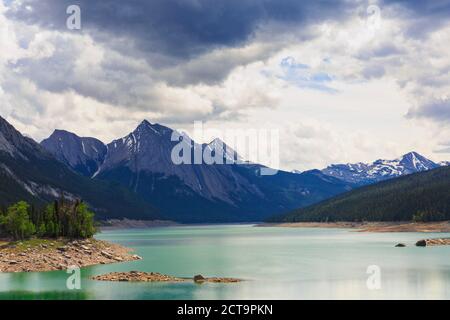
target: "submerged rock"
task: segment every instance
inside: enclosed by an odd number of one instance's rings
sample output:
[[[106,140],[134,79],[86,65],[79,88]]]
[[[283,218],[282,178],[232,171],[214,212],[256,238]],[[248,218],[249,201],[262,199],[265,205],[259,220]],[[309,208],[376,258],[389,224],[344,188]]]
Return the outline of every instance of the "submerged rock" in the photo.
[[[405,247],[407,246],[403,243],[399,243],[394,247]]]

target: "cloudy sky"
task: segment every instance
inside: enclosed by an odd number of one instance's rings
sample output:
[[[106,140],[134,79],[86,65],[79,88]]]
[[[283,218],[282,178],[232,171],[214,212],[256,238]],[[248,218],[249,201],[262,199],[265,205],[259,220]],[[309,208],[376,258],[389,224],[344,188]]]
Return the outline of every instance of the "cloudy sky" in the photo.
[[[413,149],[435,160],[450,160],[450,0],[427,1],[291,0],[106,0],[98,1],[80,0],[0,0],[0,114],[22,132],[39,141],[46,137],[56,128],[63,128],[83,136],[94,136],[106,142],[128,134],[143,118],[176,128],[192,129],[194,121],[204,121],[204,127],[220,130],[246,128],[280,130],[281,168],[302,170],[323,167],[330,163],[370,161],[380,158],[395,158]],[[68,30],[66,8],[74,4],[81,7],[81,30]]]

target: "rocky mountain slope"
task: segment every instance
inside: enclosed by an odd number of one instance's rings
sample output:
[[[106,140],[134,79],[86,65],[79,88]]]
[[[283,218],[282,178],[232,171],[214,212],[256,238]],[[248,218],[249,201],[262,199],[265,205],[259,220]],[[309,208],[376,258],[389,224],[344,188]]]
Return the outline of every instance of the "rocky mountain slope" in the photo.
[[[107,145],[107,152],[104,163],[100,167],[94,179],[113,181],[132,190],[151,203],[160,208],[163,214],[178,221],[189,222],[257,221],[274,213],[281,212],[300,206],[306,205],[350,189],[350,185],[332,177],[328,177],[319,172],[311,172],[298,175],[282,171],[273,176],[260,176],[261,165],[242,162],[239,156],[221,141],[217,139],[208,144],[199,144],[189,139],[181,140],[188,145],[190,164],[175,164],[172,158],[172,152],[180,140],[172,141],[173,130],[164,126],[143,121],[135,130],[128,135]],[[223,157],[223,164],[195,163],[194,154],[198,152],[213,155],[217,152]]]
[[[63,130],[55,130],[51,136],[40,143],[45,149],[51,153],[60,161],[72,168],[77,172],[83,175],[90,177],[95,174],[104,160],[107,152],[106,146],[98,139],[87,137],[80,137],[70,132]]]
[[[81,198],[87,202],[96,213],[97,218],[127,217],[132,218],[150,219],[160,217],[156,209],[125,188],[106,181],[99,181],[90,179],[75,173],[57,159],[32,139],[25,137],[4,119],[0,117],[0,206],[6,206],[16,201],[25,200],[36,205],[42,205],[46,202],[59,198],[62,194],[69,198]]]

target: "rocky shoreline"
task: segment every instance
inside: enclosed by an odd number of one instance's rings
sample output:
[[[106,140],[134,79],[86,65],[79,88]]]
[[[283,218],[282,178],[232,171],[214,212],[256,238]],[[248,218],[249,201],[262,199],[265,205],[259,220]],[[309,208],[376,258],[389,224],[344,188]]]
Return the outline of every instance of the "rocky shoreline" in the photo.
[[[358,232],[416,232],[431,233],[450,232],[450,225],[449,221],[442,221],[440,222],[429,222],[425,223],[407,222],[307,222],[285,223],[269,223],[256,225],[260,227],[276,227],[299,228],[338,228],[353,229]]]
[[[196,283],[202,283],[206,282],[213,283],[235,283],[243,281],[243,280],[235,278],[226,278],[214,277],[208,278],[201,275],[197,275],[192,278],[183,278],[175,277],[154,272],[131,271],[127,272],[113,272],[101,275],[94,276],[90,279],[101,281],[129,282],[180,282],[193,281]]]
[[[112,219],[100,222],[100,230],[106,230],[129,229],[139,229],[154,228],[161,227],[178,226],[179,224],[173,221],[165,220],[136,220],[124,218],[125,219]]]
[[[62,270],[75,266],[79,267],[83,267],[100,264],[108,264],[127,261],[139,260],[142,258],[129,252],[130,249],[114,244],[94,239],[75,240],[59,239],[55,240],[51,239],[33,239],[21,242],[0,242],[0,272],[34,272]]]

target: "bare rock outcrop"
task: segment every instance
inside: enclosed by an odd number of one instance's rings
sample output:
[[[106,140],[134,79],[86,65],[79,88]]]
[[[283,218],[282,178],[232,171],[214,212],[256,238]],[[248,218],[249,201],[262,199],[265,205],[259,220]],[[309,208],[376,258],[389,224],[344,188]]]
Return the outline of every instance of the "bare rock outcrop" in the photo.
[[[131,254],[129,249],[119,245],[93,239],[77,240],[72,240],[61,239],[57,240],[35,239],[17,243],[9,243],[7,242],[0,246],[0,268],[1,272],[30,272],[60,270],[66,269],[73,266],[82,267],[99,264],[107,264],[142,259],[137,255]]]
[[[192,278],[185,278],[175,277],[154,272],[130,271],[128,272],[113,272],[103,275],[99,275],[92,277],[93,280],[106,281],[134,282],[182,282],[192,280],[196,283],[203,283],[207,282],[214,283],[234,283],[241,282],[241,279],[233,278],[228,278],[214,277],[206,278],[201,275],[197,275]]]
[[[416,246],[422,247],[431,246],[435,246],[450,245],[450,238],[439,238],[435,239],[426,239],[420,240],[416,242]]]
[[[92,277],[93,280],[106,281],[134,282],[179,282],[186,281],[186,279],[174,277],[154,272],[149,272],[132,271],[128,272],[113,272],[103,275],[99,275]]]

